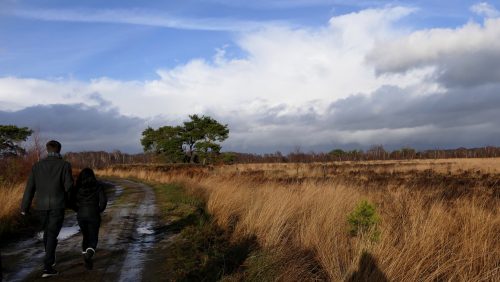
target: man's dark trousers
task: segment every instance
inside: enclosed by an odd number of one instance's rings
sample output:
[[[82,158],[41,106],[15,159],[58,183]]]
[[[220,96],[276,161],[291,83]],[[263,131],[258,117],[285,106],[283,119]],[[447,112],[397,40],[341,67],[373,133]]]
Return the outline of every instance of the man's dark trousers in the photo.
[[[55,262],[55,253],[58,241],[57,238],[62,227],[63,223],[65,210],[63,209],[51,209],[53,210],[38,211],[42,228],[43,234],[43,239],[45,250],[45,256],[44,263],[45,269],[50,269]]]

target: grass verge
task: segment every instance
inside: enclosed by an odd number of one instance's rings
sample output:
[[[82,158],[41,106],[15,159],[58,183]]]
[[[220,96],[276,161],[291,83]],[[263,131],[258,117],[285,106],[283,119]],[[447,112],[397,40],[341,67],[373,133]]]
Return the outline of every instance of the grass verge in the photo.
[[[161,221],[168,230],[176,235],[164,250],[164,267],[161,274],[171,281],[292,281],[297,279],[297,271],[292,272],[288,271],[292,264],[296,270],[300,270],[299,276],[306,277],[312,281],[327,281],[327,275],[315,259],[313,253],[297,249],[292,247],[267,250],[260,248],[255,237],[248,237],[244,238],[233,236],[232,230],[219,227],[212,216],[206,212],[206,204],[201,195],[197,195],[194,191],[186,191],[181,184],[161,184],[149,183],[155,190]]]
[[[20,214],[20,205],[24,190],[24,186],[21,183],[16,185],[0,185],[0,242],[3,243],[7,242],[20,236],[25,236],[33,234],[37,225],[37,219],[34,215],[23,217]]]
[[[201,197],[186,192],[180,184],[163,184],[147,183],[153,187],[157,198],[157,206],[160,216],[160,220],[167,232],[174,234],[173,238],[162,251],[164,258],[162,273],[169,281],[217,281],[228,275],[236,273],[250,254],[257,246],[254,239],[250,238],[244,240],[232,241],[230,232],[217,226],[211,216],[206,212],[205,203]]]

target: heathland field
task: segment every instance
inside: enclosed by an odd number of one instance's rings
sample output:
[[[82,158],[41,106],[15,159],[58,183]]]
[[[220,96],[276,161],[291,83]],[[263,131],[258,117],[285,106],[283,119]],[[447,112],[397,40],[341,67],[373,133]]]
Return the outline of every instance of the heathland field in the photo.
[[[99,171],[100,175],[167,183],[180,183],[188,193],[202,197],[216,224],[228,232],[233,241],[255,239],[257,246],[241,265],[240,271],[224,277],[230,280],[270,280],[293,281],[322,280],[340,281],[364,279],[399,281],[497,281],[500,276],[500,172],[500,159],[446,159],[432,160],[354,162],[299,164],[245,164],[209,167],[177,166],[119,166]]]
[[[500,159],[461,159],[349,162],[298,164],[293,163],[241,164],[217,166],[165,165],[127,165],[111,167],[97,171],[100,177],[118,183],[117,177],[146,182],[154,188],[159,216],[168,215],[154,231],[180,234],[163,241],[165,245],[152,251],[155,271],[173,280],[195,279],[234,281],[499,281],[500,269]],[[14,223],[22,191],[22,184],[0,189],[0,214],[2,221]],[[125,193],[116,202],[117,208],[135,194],[127,194],[127,185],[122,185]],[[110,212],[108,224],[117,222]],[[148,271],[154,277],[161,277],[154,272]]]

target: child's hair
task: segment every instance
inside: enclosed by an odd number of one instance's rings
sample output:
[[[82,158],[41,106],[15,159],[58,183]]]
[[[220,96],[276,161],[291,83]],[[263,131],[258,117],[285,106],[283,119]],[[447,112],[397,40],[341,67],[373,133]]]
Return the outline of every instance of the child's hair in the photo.
[[[97,184],[97,180],[93,171],[93,170],[87,167],[82,170],[79,175],[76,182],[77,187],[91,187],[96,185]]]

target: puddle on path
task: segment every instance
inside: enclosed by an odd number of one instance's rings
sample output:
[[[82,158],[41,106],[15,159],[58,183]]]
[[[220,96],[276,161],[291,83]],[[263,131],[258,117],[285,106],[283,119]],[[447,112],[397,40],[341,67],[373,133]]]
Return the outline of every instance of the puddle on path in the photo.
[[[29,238],[18,242],[7,245],[2,251],[2,255],[5,260],[12,258],[22,262],[22,264],[18,264],[14,266],[14,269],[5,274],[5,281],[24,281],[31,273],[37,269],[41,269],[43,258],[45,254],[43,250],[43,232],[38,232],[33,238]],[[76,219],[76,214],[70,212],[65,219],[64,224],[58,237],[59,244],[64,241],[79,233],[79,228]]]
[[[126,257],[122,267],[119,281],[140,281],[142,276],[142,272],[148,251],[154,246],[156,236],[154,231],[156,206],[155,205],[155,197],[151,187],[144,186],[145,196],[139,207],[137,209],[137,218],[135,231],[133,235],[133,239],[128,248]]]
[[[139,235],[151,235],[155,233],[154,226],[152,224],[148,224],[148,226],[142,227],[138,227],[136,230]]]
[[[57,238],[60,241],[58,242],[63,241],[79,233],[80,231],[80,229],[78,225],[74,225],[76,226],[72,226],[62,227],[60,232]],[[36,236],[37,239],[41,241],[42,239],[43,241],[43,232],[38,232]]]
[[[115,201],[118,198],[122,195],[124,187],[117,185],[115,186],[114,187],[114,191],[110,196],[108,193],[108,205],[112,205]],[[110,185],[114,185],[113,184],[106,182],[107,183]]]

